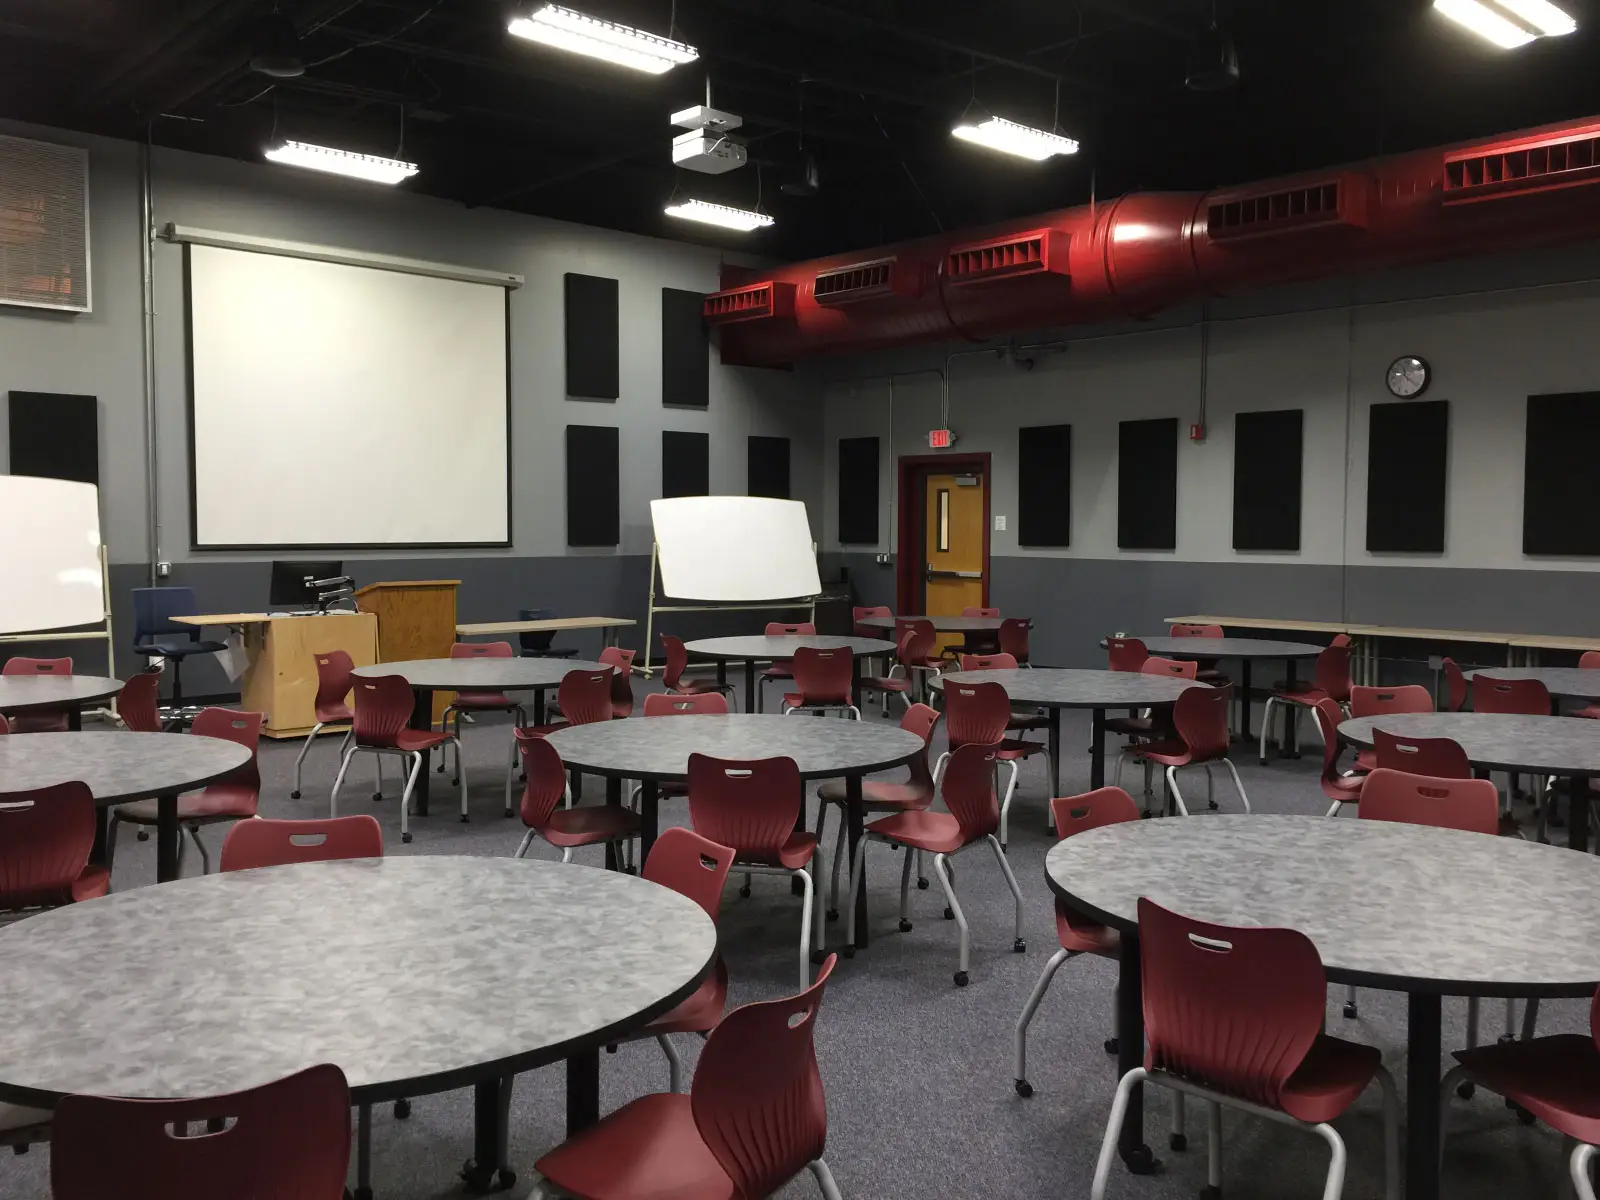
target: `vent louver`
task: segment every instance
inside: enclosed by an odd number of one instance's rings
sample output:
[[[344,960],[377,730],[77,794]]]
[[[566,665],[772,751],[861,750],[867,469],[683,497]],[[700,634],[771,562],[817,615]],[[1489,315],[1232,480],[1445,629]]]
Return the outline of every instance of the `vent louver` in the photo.
[[[1587,131],[1576,136],[1477,148],[1445,155],[1443,183],[1444,202],[1448,205],[1543,192],[1600,182],[1600,131]]]
[[[88,156],[82,149],[0,135],[0,304],[88,313],[91,309],[87,180]]]
[[[1225,193],[1213,198],[1207,207],[1207,236],[1213,242],[1217,242],[1313,229],[1366,227],[1370,185],[1358,176],[1341,177],[1275,190],[1240,193]]]
[[[793,316],[796,285],[788,282],[764,282],[713,293],[706,297],[703,310],[704,319],[710,324],[721,324]]]
[[[916,264],[902,264],[895,256],[868,262],[852,264],[817,273],[813,286],[813,297],[820,306],[835,306],[895,296],[910,298],[921,294],[920,279],[916,271]]]
[[[949,284],[956,285],[1044,275],[1069,276],[1070,233],[1053,229],[1037,229],[998,239],[952,247],[946,258],[946,277]]]

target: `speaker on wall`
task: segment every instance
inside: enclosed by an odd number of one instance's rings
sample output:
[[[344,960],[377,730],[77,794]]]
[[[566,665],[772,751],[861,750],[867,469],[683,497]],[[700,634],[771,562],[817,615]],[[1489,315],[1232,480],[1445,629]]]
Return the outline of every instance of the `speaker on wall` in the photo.
[[[99,485],[98,401],[95,396],[18,391],[8,393],[9,474],[66,480]]]
[[[880,468],[879,439],[875,437],[840,439],[838,443],[838,539],[843,544],[877,544],[879,536],[879,502]]]
[[[564,304],[566,360],[566,395],[577,398],[616,400],[620,394],[619,369],[619,309],[617,280],[568,272],[564,277]]]
[[[1445,550],[1449,425],[1448,400],[1374,404],[1369,412],[1367,546],[1369,552],[1441,553]]]
[[[790,438],[749,435],[747,441],[747,495],[773,498],[790,499]]]
[[[1235,414],[1233,498],[1233,549],[1241,551],[1299,551],[1301,535],[1304,411],[1296,409]]]
[[[662,288],[662,401],[664,405],[705,409],[709,406],[710,343],[703,317],[704,294],[670,288]]]
[[[709,495],[709,435],[702,432],[662,431],[662,498]]]
[[[1118,547],[1124,549],[1171,550],[1176,549],[1177,465],[1179,426],[1177,418],[1119,422],[1118,497]]]
[[[566,479],[567,543],[574,546],[616,546],[620,540],[619,465],[619,432],[616,427],[569,425],[566,432]]]
[[[1527,403],[1525,455],[1523,554],[1537,555],[1600,556],[1600,523],[1588,518],[1593,502],[1594,465],[1600,461],[1600,392],[1529,396]]]
[[[1071,462],[1072,428],[1069,424],[1018,428],[1018,544],[1024,546],[1063,547],[1071,545]]]

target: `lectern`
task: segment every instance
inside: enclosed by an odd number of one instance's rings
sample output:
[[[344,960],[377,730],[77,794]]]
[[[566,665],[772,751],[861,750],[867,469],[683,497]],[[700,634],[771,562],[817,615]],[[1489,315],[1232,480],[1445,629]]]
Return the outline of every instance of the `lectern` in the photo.
[[[456,636],[456,601],[460,580],[379,581],[361,588],[355,594],[359,611],[377,614],[378,622],[378,663],[448,657]],[[445,707],[453,698],[453,693],[435,692],[433,720],[439,721]]]

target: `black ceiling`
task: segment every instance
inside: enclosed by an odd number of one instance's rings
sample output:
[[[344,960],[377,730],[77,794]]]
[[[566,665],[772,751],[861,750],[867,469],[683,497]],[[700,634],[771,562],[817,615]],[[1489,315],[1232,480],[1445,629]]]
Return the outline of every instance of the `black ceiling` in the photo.
[[[505,33],[510,4],[487,0],[277,0],[301,34],[306,75],[277,83],[247,70],[252,35],[274,0],[9,0],[0,11],[0,115],[125,136],[151,135],[155,143],[256,160],[271,135],[394,155],[400,143],[422,170],[406,187],[461,201],[793,257],[827,253],[1081,202],[1134,189],[1199,189],[1600,112],[1600,0],[1563,0],[1581,23],[1579,33],[1501,53],[1437,17],[1428,0],[1218,0],[1218,20],[1237,42],[1243,80],[1233,91],[1205,94],[1184,89],[1185,62],[1211,15],[1212,0],[575,0],[583,12],[666,34],[672,22],[702,61],[653,78],[548,50]],[[668,113],[702,100],[708,72],[716,106],[743,115],[753,166],[719,177],[676,171],[670,163]],[[1010,162],[951,140],[948,129],[974,98],[979,109],[1048,128],[1059,102],[1059,128],[1084,143],[1080,156],[1039,166]],[[758,201],[779,221],[758,235],[701,234],[661,215],[672,192],[751,207]],[[801,199],[778,190],[800,159],[802,142],[820,166],[821,192]]]

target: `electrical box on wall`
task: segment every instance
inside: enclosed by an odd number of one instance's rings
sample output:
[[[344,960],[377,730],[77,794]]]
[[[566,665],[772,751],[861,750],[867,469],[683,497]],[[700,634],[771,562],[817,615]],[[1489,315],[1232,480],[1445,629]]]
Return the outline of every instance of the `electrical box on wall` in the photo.
[[[1189,436],[1192,441],[1198,443],[1204,442],[1206,439],[1207,430],[1205,425],[1201,423],[1192,423],[1189,428]]]
[[[953,431],[949,429],[933,429],[928,432],[928,444],[930,449],[947,449],[953,447],[957,439]]]

